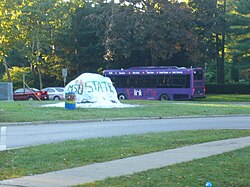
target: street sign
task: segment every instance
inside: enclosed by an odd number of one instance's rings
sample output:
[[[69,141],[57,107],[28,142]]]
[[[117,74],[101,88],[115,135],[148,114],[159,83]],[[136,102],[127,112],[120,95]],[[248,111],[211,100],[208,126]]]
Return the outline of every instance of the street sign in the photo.
[[[67,70],[66,68],[65,68],[62,69],[62,73],[64,85],[64,88],[66,84]]]
[[[67,77],[67,70],[68,69],[64,68],[62,70],[62,75],[63,77]]]

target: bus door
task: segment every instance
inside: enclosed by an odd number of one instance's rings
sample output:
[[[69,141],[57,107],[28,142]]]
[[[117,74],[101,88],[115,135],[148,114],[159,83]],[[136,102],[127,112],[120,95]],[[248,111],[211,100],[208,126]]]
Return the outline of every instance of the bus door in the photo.
[[[143,90],[141,84],[141,77],[138,75],[132,75],[131,77],[130,75],[129,83],[130,91],[129,89],[129,94],[131,99],[142,99],[144,95]]]

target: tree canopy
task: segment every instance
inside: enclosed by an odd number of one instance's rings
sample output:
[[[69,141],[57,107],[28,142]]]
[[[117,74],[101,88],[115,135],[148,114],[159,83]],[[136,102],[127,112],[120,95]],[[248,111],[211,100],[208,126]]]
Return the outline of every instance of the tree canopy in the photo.
[[[26,74],[32,74],[36,79],[29,83],[39,88],[52,85],[59,86],[63,84],[61,72],[61,68],[68,68],[70,80],[84,72],[99,72],[103,69],[112,68],[127,68],[133,66],[167,66],[171,65],[188,67],[193,66],[206,67],[210,76],[209,81],[215,81],[217,76],[217,82],[221,83],[232,80],[237,81],[241,78],[247,80],[249,76],[250,39],[250,4],[248,0],[213,0],[209,1],[203,0],[189,0],[188,3],[175,0],[150,0],[104,1],[96,0],[92,1],[76,0],[67,1],[61,0],[21,0],[9,1],[5,0],[0,2],[0,77],[4,81],[16,81],[16,77],[20,77],[20,71]],[[240,72],[228,78],[227,64],[231,64],[231,70]]]

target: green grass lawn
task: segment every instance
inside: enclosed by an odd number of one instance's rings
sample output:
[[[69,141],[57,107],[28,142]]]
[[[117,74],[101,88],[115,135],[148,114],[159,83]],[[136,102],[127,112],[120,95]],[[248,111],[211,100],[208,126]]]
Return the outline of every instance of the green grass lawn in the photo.
[[[45,145],[42,145],[0,152],[0,180],[42,173],[85,165],[93,163],[107,161],[169,149],[194,144],[212,141],[246,136],[250,136],[250,130],[203,130],[201,131],[186,131],[155,133],[107,138],[90,139],[79,141],[69,141]],[[167,102],[155,101],[134,101],[136,100],[123,101],[125,104],[138,105],[138,107],[101,109],[95,108],[78,108],[75,110],[69,110],[62,108],[42,108],[41,105],[56,102],[52,101],[39,102],[35,101],[29,102],[25,101],[11,102],[0,101],[0,124],[4,122],[30,122],[66,120],[91,120],[96,119],[101,120],[122,118],[122,119],[146,117],[154,117],[159,118],[185,116],[239,115],[237,114],[250,115],[250,95],[210,95],[206,98],[193,101],[171,101]],[[84,185],[82,186],[144,186],[205,186],[205,182],[208,180],[213,182],[214,186],[225,186],[246,187],[250,186],[250,146],[236,151],[193,161],[192,162],[182,163],[159,169],[143,172],[133,175],[107,179],[106,180]]]
[[[152,117],[160,118],[184,116],[194,116],[201,115],[201,116],[243,114],[250,115],[250,104],[245,102],[250,101],[250,95],[237,95],[233,96],[225,95],[218,95],[214,96],[212,95],[204,99],[193,101],[171,101],[167,102],[157,101],[144,101],[132,100],[122,101],[126,104],[136,105],[136,107],[124,108],[110,108],[106,109],[98,108],[78,108],[75,110],[70,110],[63,108],[45,108],[40,106],[50,103],[56,103],[53,101],[32,101],[30,102],[26,101],[6,102],[0,101],[0,122],[23,122],[44,121],[67,120],[80,120],[99,119],[99,120],[119,118],[129,118]],[[230,102],[228,101],[235,101],[235,98],[241,98],[236,100],[239,102]]]
[[[195,144],[212,141],[246,136],[250,136],[250,130],[203,130],[201,131],[183,131],[173,132],[151,133],[140,135],[133,135],[108,138],[102,138],[72,141],[66,141],[66,142],[35,146],[19,149],[4,151],[0,152],[0,180],[17,177],[47,172],[80,166],[98,162],[102,162],[139,155],[164,150],[190,145]],[[217,168],[217,162],[212,165]],[[218,173],[224,170],[220,170],[214,172]],[[206,168],[203,168],[203,172],[206,172]],[[230,173],[236,171],[227,171]],[[195,170],[195,165],[193,169]]]
[[[204,99],[201,100],[203,101],[207,101],[212,102],[210,101],[223,102],[250,102],[250,94],[239,95],[235,94],[213,94],[209,95],[206,95],[208,96]]]

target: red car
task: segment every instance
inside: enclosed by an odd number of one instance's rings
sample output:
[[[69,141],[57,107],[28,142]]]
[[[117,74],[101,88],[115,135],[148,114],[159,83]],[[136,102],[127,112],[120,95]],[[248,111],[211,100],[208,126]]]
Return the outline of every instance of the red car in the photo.
[[[35,100],[48,100],[48,95],[47,91],[41,91],[35,88],[29,88],[31,89],[27,88],[21,88],[14,91],[13,98],[15,100],[30,100],[28,101]]]

